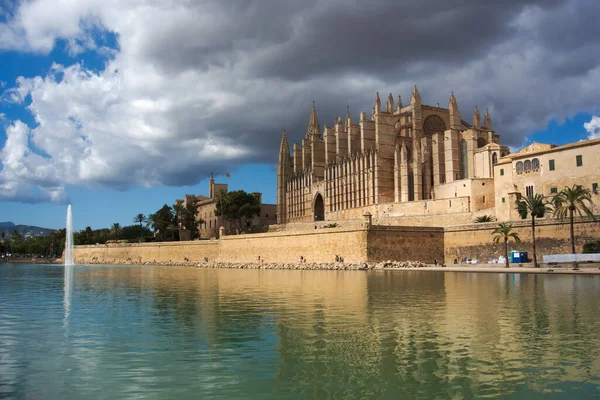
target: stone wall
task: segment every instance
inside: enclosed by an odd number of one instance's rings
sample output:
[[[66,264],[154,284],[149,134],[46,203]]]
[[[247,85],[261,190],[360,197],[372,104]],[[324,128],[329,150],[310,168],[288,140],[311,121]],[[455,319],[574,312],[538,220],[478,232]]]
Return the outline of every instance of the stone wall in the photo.
[[[357,262],[395,260],[431,261],[435,258],[441,259],[443,252],[443,228],[373,227],[370,230],[357,226],[343,228],[321,228],[312,231],[306,230],[295,232],[285,231],[243,235],[225,236],[218,240],[130,244],[92,245],[76,246],[74,254],[77,263],[95,262],[118,263],[130,262],[134,263],[149,262],[177,262],[186,260],[201,261],[205,258],[226,262],[246,262],[257,261],[259,256],[266,262],[277,262],[286,263],[297,262],[300,255],[310,262],[334,262],[336,254],[342,256],[345,262]]]
[[[403,261],[413,261],[417,260],[427,263],[432,263],[437,259],[441,264],[444,254],[444,232],[443,228],[418,227],[396,227],[374,226],[369,231],[367,236],[368,246],[368,261],[392,260]]]
[[[357,224],[333,228],[304,229],[296,231],[288,228],[279,232],[226,236],[218,240],[206,240],[187,242],[175,242],[76,246],[74,254],[77,263],[95,262],[120,263],[157,262],[202,261],[205,257],[212,261],[214,256],[217,261],[232,262],[248,262],[257,261],[259,256],[267,262],[289,263],[298,261],[298,257],[302,256],[309,262],[332,262],[336,254],[342,256],[346,262],[358,262],[395,260],[400,261],[410,260],[431,263],[436,259],[440,262],[451,263],[456,258],[460,260],[463,256],[483,262],[503,255],[503,244],[494,244],[492,232],[498,223],[484,223],[449,227],[401,226],[373,225],[369,230]],[[553,219],[537,221],[536,233],[539,262],[544,254],[570,253],[569,222],[559,222]],[[577,251],[581,253],[584,242],[600,239],[600,223],[580,218],[575,225]],[[528,251],[531,259],[531,235],[530,220],[511,222],[523,241],[519,243],[510,242],[509,250]]]
[[[308,262],[333,262],[336,254],[343,256],[345,261],[352,262],[367,261],[367,230],[358,228],[322,228],[312,231],[266,233],[247,235],[224,236],[220,241],[220,261],[256,261],[259,256],[267,262],[297,262],[299,257],[303,256]]]
[[[201,241],[179,242],[170,242],[127,244],[91,245],[87,245],[75,246],[74,253],[75,262],[84,264],[91,262],[121,263],[128,262],[154,262],[182,261],[186,258],[192,260],[203,260],[206,256],[210,259],[219,255],[219,240],[199,240]]]
[[[162,262],[191,260],[200,261],[205,258],[228,262],[245,261],[257,261],[258,255],[267,262],[297,262],[301,255],[309,262],[333,262],[336,254],[342,255],[347,262],[358,262],[367,261],[366,237],[367,230],[356,226],[355,228],[322,228],[316,231],[260,233],[256,234],[225,236],[218,240],[206,240],[186,242],[172,242],[129,244],[92,245],[76,246],[73,254],[77,263],[96,262],[116,263],[131,262],[135,263],[158,261]]]
[[[461,260],[465,255],[469,258],[484,261],[498,257],[504,254],[504,243],[497,244],[493,242],[493,231],[498,223],[482,223],[456,227],[447,227],[444,234],[445,262],[452,263],[455,258]],[[571,252],[569,222],[559,222],[554,219],[536,220],[536,242],[538,262],[542,262],[542,256],[550,254],[563,254]],[[589,241],[600,240],[600,223],[585,219],[578,219],[574,226],[577,252],[582,252],[584,244]],[[525,251],[529,253],[529,258],[532,260],[531,220],[520,220],[510,222],[521,239],[521,243],[509,242],[509,251],[514,250]]]

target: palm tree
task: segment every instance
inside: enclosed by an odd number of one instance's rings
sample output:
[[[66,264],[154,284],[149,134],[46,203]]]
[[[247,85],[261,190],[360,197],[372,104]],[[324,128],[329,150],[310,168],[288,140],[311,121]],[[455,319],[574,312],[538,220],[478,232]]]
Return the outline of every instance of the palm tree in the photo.
[[[142,213],[138,213],[134,218],[134,223],[139,223],[140,228],[141,228],[143,223],[146,221],[146,216]]]
[[[474,222],[477,223],[483,223],[494,222],[496,218],[491,215],[483,215],[475,218]]]
[[[152,230],[153,233],[155,233],[158,228],[157,225],[157,215],[156,213],[152,213],[145,217],[146,227]]]
[[[533,257],[534,268],[538,268],[536,249],[535,232],[535,219],[544,217],[547,213],[553,210],[543,195],[538,193],[539,194],[531,194],[526,197],[516,201],[516,207],[518,212],[522,219],[526,219],[529,214],[531,215],[532,237]]]
[[[493,232],[495,235],[493,239],[496,244],[502,240],[504,242],[505,250],[505,268],[509,268],[508,249],[508,242],[511,237],[515,242],[521,242],[519,235],[515,232],[513,232],[513,226],[505,223],[500,223]]]
[[[114,234],[116,239],[118,239],[121,233],[121,227],[119,223],[113,223],[111,230],[112,230]]]
[[[573,187],[566,187],[557,194],[554,197],[552,201],[554,206],[554,216],[563,221],[568,215],[570,222],[571,254],[576,254],[574,228],[574,214],[576,213],[580,216],[589,216],[593,218],[591,193],[589,189],[585,189],[581,186],[573,185]],[[573,269],[578,269],[576,262]]]

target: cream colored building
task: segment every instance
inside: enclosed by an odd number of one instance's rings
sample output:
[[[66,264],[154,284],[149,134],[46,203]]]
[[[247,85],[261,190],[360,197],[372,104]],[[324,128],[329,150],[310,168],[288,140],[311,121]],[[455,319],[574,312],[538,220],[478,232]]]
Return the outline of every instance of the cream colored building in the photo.
[[[500,137],[493,131],[491,118],[487,110],[482,125],[479,110],[475,109],[471,124],[462,119],[456,99],[452,93],[447,108],[422,104],[420,95],[415,85],[409,104],[403,105],[400,97],[396,104],[391,93],[383,109],[377,93],[370,119],[364,111],[356,124],[348,111],[345,118],[336,117],[333,126],[321,128],[314,105],[312,110],[306,134],[300,145],[294,143],[291,154],[285,131],[280,145],[277,181],[277,223],[348,219],[360,217],[363,212],[375,213],[374,218],[395,214],[405,216],[422,215],[424,210],[444,209],[450,212],[475,212],[494,208],[494,163],[509,153],[508,148],[500,145]]]
[[[200,238],[208,238],[219,237],[219,228],[223,226],[226,234],[235,234],[237,229],[234,223],[224,220],[223,217],[215,215],[218,199],[218,193],[228,193],[228,184],[216,184],[212,175],[209,180],[209,191],[208,196],[198,195],[185,195],[184,200],[177,200],[177,202],[182,203],[184,206],[196,198],[199,212],[198,219],[205,221],[199,226]],[[261,207],[260,216],[252,218],[252,220],[244,221],[245,225],[244,232],[255,232],[268,225],[276,223],[276,204],[262,204],[262,194],[258,192],[253,192],[252,194],[257,198]],[[180,240],[189,240],[189,236],[180,223]]]
[[[558,146],[548,144],[532,143],[517,153],[502,157],[494,167],[494,176],[495,216],[500,221],[515,220],[520,219],[515,206],[516,200],[529,194],[541,193],[546,196],[552,196],[567,186],[580,185],[593,192],[592,198],[597,212],[599,203],[598,188],[600,181],[600,139],[595,139]]]

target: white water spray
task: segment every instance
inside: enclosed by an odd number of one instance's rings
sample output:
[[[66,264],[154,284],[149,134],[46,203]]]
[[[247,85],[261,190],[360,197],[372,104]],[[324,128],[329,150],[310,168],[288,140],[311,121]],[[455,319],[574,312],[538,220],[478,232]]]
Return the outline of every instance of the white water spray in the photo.
[[[73,242],[72,219],[72,214],[71,205],[69,205],[67,210],[66,225],[66,232],[65,249],[64,266],[71,266],[74,264],[73,259]]]

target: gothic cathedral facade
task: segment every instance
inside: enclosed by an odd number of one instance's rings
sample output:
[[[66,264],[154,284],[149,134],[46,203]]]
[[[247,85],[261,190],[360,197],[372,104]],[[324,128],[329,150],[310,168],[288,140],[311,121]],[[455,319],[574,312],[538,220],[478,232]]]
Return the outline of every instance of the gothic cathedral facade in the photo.
[[[280,145],[277,175],[277,223],[287,223],[356,218],[363,212],[381,209],[373,206],[393,203],[397,206],[405,203],[407,209],[415,209],[409,204],[421,201],[436,202],[461,196],[471,196],[469,203],[473,211],[477,208],[493,207],[493,193],[481,202],[476,200],[483,187],[493,190],[493,167],[499,158],[509,154],[508,148],[500,145],[500,137],[493,130],[490,116],[486,109],[483,123],[476,107],[471,124],[463,120],[453,93],[447,108],[422,104],[420,95],[415,85],[409,105],[403,106],[400,96],[395,106],[392,94],[390,94],[383,110],[377,93],[371,117],[361,111],[359,123],[355,123],[348,112],[345,118],[338,117],[332,127],[320,127],[314,105],[311,114],[306,134],[300,145],[294,143],[291,155],[285,131]]]

